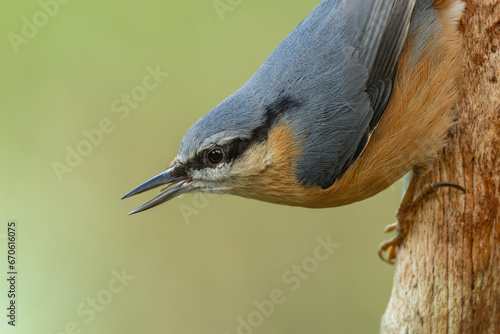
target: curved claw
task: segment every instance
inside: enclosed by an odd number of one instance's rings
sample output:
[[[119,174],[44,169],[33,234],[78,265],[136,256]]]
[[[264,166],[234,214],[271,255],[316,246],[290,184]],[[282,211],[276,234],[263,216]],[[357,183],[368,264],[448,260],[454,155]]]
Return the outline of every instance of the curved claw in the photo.
[[[392,239],[381,243],[379,247],[378,254],[381,260],[389,264],[395,264],[397,255],[397,248],[400,246],[397,244],[392,242]],[[384,254],[389,248],[389,252],[386,258]]]
[[[457,184],[448,182],[441,182],[425,185],[419,193],[415,197],[414,195],[416,183],[412,178],[412,183],[409,188],[410,191],[406,193],[397,214],[397,222],[390,224],[385,228],[385,232],[390,232],[396,229],[396,235],[390,239],[380,244],[378,252],[379,257],[385,262],[392,264],[396,263],[397,251],[398,249],[406,237],[412,224],[412,215],[427,197],[434,193],[438,188],[445,187],[451,187],[459,190],[465,192],[464,188]],[[387,250],[389,250],[386,258],[384,255]]]
[[[394,231],[397,227],[398,223],[397,221],[393,223],[386,226],[384,230],[385,233],[388,233]]]
[[[401,219],[394,223],[387,226],[385,231],[391,231],[395,229],[397,234],[390,239],[381,243],[379,247],[378,254],[381,259],[385,262],[390,264],[394,264],[397,256],[397,250],[408,234],[412,219],[409,217],[402,217]],[[386,259],[384,256],[384,253],[389,249],[389,252]]]

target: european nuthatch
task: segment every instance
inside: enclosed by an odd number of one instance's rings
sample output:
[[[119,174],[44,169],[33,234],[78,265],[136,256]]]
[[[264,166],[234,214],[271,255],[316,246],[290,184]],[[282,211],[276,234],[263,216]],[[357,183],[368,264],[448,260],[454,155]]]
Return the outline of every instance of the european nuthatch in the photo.
[[[453,108],[457,98],[461,40],[456,26],[464,6],[459,0],[324,0],[282,41],[248,82],[194,124],[183,137],[178,154],[167,170],[128,193],[125,198],[162,185],[167,185],[160,195],[131,213],[136,213],[153,207],[181,194],[194,191],[232,194],[275,203],[315,208],[340,206],[365,199],[387,188],[410,171],[421,173],[429,169],[438,152],[444,145],[448,132],[454,121]],[[382,251],[391,248],[389,259],[395,258],[395,251],[405,234],[404,217],[412,203],[421,201],[424,195],[440,186],[455,186],[445,183],[430,185],[420,197],[415,195],[416,183],[411,181],[398,215],[399,225],[397,236],[382,245]]]

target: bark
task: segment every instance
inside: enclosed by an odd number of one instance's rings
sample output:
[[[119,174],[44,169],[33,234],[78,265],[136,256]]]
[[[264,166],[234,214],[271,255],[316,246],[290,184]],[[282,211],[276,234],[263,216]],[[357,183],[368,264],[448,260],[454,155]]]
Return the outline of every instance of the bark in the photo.
[[[460,25],[460,29],[464,42],[463,54],[462,89],[459,106],[459,122],[448,146],[440,156],[433,169],[419,184],[448,181],[462,185],[466,190],[466,194],[461,194],[454,189],[441,189],[425,201],[416,215],[410,233],[398,252],[392,295],[382,321],[382,333],[500,333],[500,139],[500,0],[469,0]]]

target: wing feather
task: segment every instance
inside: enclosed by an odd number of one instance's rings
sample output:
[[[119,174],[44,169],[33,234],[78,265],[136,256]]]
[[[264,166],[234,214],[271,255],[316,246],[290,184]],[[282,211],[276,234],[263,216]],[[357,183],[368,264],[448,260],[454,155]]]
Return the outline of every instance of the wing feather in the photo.
[[[399,57],[406,40],[416,0],[376,0],[371,2],[351,0],[338,7],[329,14],[338,17],[344,15],[346,22],[342,28],[340,24],[331,32],[344,35],[344,58],[337,70],[341,70],[340,86],[332,86],[338,93],[328,104],[323,106],[323,113],[312,126],[313,130],[308,133],[304,156],[299,165],[298,177],[306,184],[318,185],[324,188],[331,186],[357,159],[368,142],[371,132],[375,129],[383,114],[391,95]],[[327,16],[324,19],[338,22],[338,19]],[[333,47],[324,43],[323,48]],[[328,49],[320,52],[329,53]]]

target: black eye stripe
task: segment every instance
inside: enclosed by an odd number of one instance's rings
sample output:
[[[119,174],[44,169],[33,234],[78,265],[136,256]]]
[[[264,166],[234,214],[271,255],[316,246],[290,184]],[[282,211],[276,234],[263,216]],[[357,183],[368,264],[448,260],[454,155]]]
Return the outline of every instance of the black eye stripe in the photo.
[[[228,161],[234,160],[240,157],[248,148],[251,143],[251,141],[243,139],[238,138],[234,140],[228,145],[226,150],[228,155]]]
[[[206,168],[212,168],[216,165],[222,162],[230,162],[237,158],[246,151],[251,142],[248,140],[238,138],[223,146],[216,146],[202,151],[197,153],[193,158],[187,161],[186,165],[188,169],[196,170],[200,170]],[[212,162],[209,155],[216,150],[220,150],[223,156],[221,160],[215,159]]]

